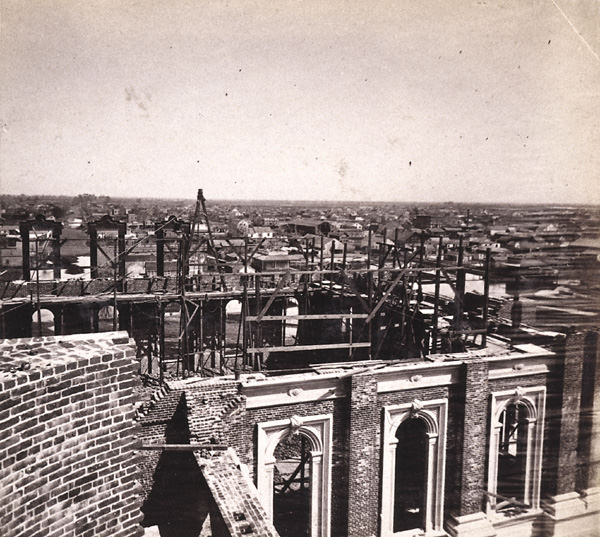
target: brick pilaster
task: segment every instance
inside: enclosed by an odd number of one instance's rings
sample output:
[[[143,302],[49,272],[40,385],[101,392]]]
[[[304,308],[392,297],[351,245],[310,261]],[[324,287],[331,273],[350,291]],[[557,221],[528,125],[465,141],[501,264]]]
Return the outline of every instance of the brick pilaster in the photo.
[[[348,537],[365,537],[377,534],[378,494],[379,483],[378,468],[379,459],[377,441],[379,420],[377,413],[377,381],[373,375],[353,375],[351,385],[349,452],[349,483],[348,506]]]
[[[556,494],[563,494],[575,490],[577,471],[577,449],[579,429],[579,421],[583,363],[584,334],[576,333],[568,336],[566,342],[563,362],[562,385],[562,394],[560,432],[557,440],[558,444],[555,448],[558,454],[556,481]]]
[[[472,359],[465,364],[465,386],[464,419],[462,443],[460,447],[461,453],[461,490],[459,508],[459,515],[468,515],[479,512],[482,508],[485,473],[487,426],[488,402],[488,363],[480,359]]]

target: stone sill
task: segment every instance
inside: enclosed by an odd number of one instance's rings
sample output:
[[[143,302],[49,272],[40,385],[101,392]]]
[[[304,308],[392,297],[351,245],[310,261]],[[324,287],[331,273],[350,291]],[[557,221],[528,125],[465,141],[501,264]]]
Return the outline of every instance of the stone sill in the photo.
[[[522,524],[520,523],[533,521],[543,515],[543,510],[539,508],[535,509],[531,509],[524,513],[518,515],[512,516],[503,515],[502,513],[488,513],[488,517],[494,528],[503,528],[508,526]]]

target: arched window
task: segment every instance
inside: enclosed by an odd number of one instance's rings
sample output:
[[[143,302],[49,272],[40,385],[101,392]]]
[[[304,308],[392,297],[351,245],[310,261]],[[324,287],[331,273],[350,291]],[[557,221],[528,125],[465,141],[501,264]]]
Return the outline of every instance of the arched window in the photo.
[[[231,300],[226,303],[225,309],[226,319],[226,344],[228,348],[235,347],[243,347],[242,336],[242,313],[243,305],[240,300]]]
[[[489,514],[496,513],[502,516],[513,516],[521,512],[539,507],[545,400],[545,387],[518,388],[492,394],[491,413],[491,429],[488,459],[487,510]]]
[[[298,319],[292,319],[285,319],[283,328],[284,334],[284,345],[293,345],[297,343]],[[284,304],[284,316],[297,316],[299,313],[298,301],[294,298],[288,298]]]
[[[445,450],[447,413],[447,399],[429,401],[415,400],[411,403],[384,407],[383,454],[381,484],[381,535],[385,537],[418,531],[428,535],[441,531],[443,523],[444,497]]]
[[[306,417],[294,416],[288,419],[258,424],[257,441],[257,465],[256,484],[262,504],[283,537],[309,536],[314,537],[330,537],[331,462],[332,440],[332,415]],[[292,513],[292,524],[286,519],[286,510]],[[287,494],[291,487],[293,493]]]
[[[427,483],[427,445],[428,441],[425,422],[420,419],[408,419],[401,423],[396,433],[397,445],[396,449],[394,495],[394,516],[393,529],[394,533],[405,530],[425,528],[425,495]]]
[[[118,331],[119,327],[119,311],[112,305],[106,305],[99,309],[98,314],[98,331],[100,332],[113,331],[115,328],[115,324]]]
[[[55,334],[55,318],[53,312],[50,310],[41,308],[39,311],[34,311],[32,318],[32,332],[33,336],[51,336]]]
[[[281,537],[310,537],[311,490],[310,486],[311,454],[309,440],[302,434],[292,434],[281,440],[275,449],[274,454],[275,461],[273,480],[273,523]]]
[[[508,404],[500,414],[499,421],[501,429],[498,438],[498,463],[497,493],[500,499],[514,498],[522,504],[525,500],[525,481],[529,427],[529,413],[526,405],[517,400]]]

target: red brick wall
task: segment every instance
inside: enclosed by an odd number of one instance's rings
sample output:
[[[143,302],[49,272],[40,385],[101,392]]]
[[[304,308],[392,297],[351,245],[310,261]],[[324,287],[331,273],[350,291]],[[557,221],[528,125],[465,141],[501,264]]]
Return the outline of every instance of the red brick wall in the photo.
[[[2,536],[52,537],[56,536],[99,537],[135,536],[140,534],[139,487],[136,483],[137,469],[132,450],[136,441],[136,431],[132,395],[135,351],[126,338],[115,339],[110,350],[94,351],[93,335],[87,342],[79,335],[73,344],[69,338],[36,338],[29,340],[8,340],[1,342],[2,366],[0,373],[0,497],[0,525]],[[43,351],[45,345],[63,346],[67,351],[59,361],[53,352],[48,354],[48,366],[33,368],[25,359],[14,362],[15,372],[9,367],[11,355],[34,356],[39,360],[45,358]],[[85,352],[80,354],[79,345],[85,346]]]

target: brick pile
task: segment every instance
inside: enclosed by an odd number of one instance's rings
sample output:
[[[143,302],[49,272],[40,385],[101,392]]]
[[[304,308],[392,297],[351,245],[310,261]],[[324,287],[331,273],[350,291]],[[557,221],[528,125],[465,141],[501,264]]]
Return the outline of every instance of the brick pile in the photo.
[[[0,489],[0,526],[3,537],[57,537],[61,536],[94,537],[129,537],[141,534],[139,487],[137,483],[137,466],[132,455],[137,436],[132,395],[135,369],[135,348],[125,332],[9,340],[0,340]]]

